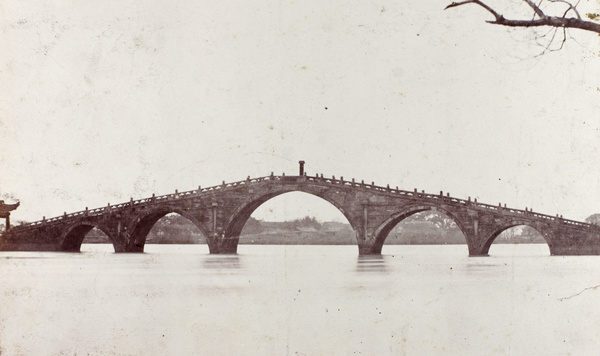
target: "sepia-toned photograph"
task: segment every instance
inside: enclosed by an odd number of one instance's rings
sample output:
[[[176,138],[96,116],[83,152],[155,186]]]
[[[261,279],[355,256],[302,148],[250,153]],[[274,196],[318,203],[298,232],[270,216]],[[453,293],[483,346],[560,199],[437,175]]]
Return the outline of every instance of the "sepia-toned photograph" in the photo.
[[[600,345],[600,0],[330,1],[258,1],[3,0],[0,11],[0,356],[106,355],[111,356],[190,355],[597,355]]]

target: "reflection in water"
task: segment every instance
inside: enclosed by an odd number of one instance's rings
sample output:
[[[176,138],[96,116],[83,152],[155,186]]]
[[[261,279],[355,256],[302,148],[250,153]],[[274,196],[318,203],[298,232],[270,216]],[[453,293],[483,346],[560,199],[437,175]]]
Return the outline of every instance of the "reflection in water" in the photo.
[[[364,256],[358,256],[356,268],[356,272],[372,272],[376,273],[383,272],[387,272],[388,270],[385,259],[384,255],[366,255]]]
[[[239,269],[241,268],[239,256],[235,255],[209,255],[204,259],[203,263],[203,267],[210,269]]]
[[[463,270],[468,273],[481,273],[485,274],[492,270],[501,268],[506,265],[506,263],[502,264],[492,263],[485,263],[490,261],[489,257],[485,257],[486,259],[479,263],[469,261],[463,266]]]

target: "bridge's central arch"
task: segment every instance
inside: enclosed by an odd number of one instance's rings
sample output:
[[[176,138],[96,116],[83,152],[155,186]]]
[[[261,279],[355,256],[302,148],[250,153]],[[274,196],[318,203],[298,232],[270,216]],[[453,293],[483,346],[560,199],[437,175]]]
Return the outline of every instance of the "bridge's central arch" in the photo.
[[[251,200],[242,205],[231,218],[229,223],[229,227],[225,232],[226,236],[239,239],[246,224],[251,216],[258,220],[285,221],[299,220],[306,217],[313,218],[322,222],[329,220],[333,220],[350,224],[348,217],[344,215],[344,210],[335,200],[329,199],[325,196],[317,194],[313,192],[298,189],[286,191],[266,194]],[[324,240],[323,243],[328,242]]]

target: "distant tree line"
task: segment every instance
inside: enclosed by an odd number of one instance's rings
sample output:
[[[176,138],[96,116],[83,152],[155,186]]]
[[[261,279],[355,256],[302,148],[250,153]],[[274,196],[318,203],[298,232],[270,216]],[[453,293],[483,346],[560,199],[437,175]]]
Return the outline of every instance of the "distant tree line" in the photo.
[[[585,223],[586,222],[590,224],[600,225],[600,214],[593,214],[591,215],[585,219]]]

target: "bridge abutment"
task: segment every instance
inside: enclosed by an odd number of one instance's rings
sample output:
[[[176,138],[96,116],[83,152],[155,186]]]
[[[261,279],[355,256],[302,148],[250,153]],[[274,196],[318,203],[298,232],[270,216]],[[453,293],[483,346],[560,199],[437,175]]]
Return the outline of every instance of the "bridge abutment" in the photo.
[[[237,254],[237,250],[239,238],[225,238],[225,237],[217,235],[211,238],[207,238],[207,242],[209,249],[209,254]]]
[[[578,229],[574,229],[568,225],[562,224],[557,224],[551,231],[552,235],[549,245],[551,255],[600,255],[600,233],[589,228],[582,227]]]
[[[209,244],[209,250],[210,254],[237,254],[237,245],[234,246],[230,245],[212,246],[212,248]]]
[[[359,255],[381,255],[382,247],[383,246],[379,246],[373,241],[368,241],[368,243],[364,242],[359,242],[358,245]]]
[[[517,220],[513,218],[507,218],[497,215],[468,208],[461,211],[455,211],[456,221],[465,237],[470,257],[482,257],[489,256],[489,250],[496,237],[502,232],[511,227],[521,225],[526,225],[527,221]]]
[[[144,251],[144,246],[146,245],[129,245],[113,244],[116,253],[143,253]]]

